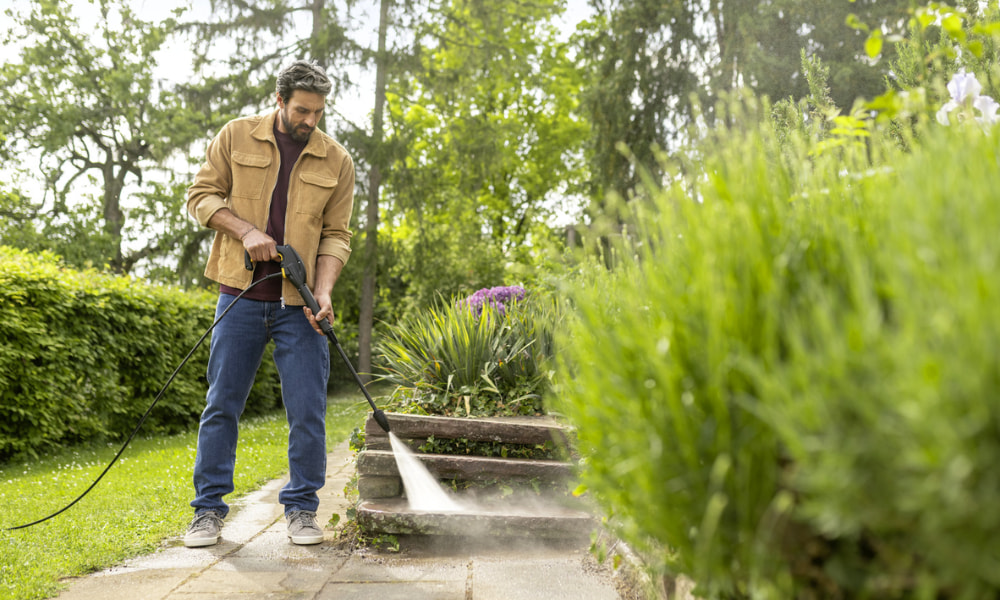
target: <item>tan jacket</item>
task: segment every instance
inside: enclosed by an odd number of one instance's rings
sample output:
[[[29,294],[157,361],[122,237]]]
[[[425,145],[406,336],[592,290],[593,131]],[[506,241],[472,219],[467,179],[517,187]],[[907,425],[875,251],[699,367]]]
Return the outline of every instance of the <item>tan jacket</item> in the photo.
[[[308,287],[314,288],[317,255],[332,255],[346,264],[351,252],[349,224],[353,207],[355,175],[352,158],[343,147],[317,128],[313,133],[290,174],[284,243],[292,246],[301,257],[306,268]],[[266,229],[272,192],[278,176],[280,158],[273,131],[277,110],[271,114],[240,118],[229,122],[209,145],[206,160],[188,191],[187,211],[204,226],[219,209],[228,208],[238,217],[251,223],[262,231]],[[252,273],[244,267],[244,248],[241,241],[217,231],[205,271],[206,278],[243,290],[251,284]],[[283,280],[282,294],[287,303],[300,306],[305,303],[289,281]]]

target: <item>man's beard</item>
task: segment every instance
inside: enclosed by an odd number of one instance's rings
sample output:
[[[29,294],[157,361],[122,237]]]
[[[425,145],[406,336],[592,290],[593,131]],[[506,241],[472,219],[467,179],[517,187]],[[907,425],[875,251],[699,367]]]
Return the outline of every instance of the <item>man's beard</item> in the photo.
[[[284,110],[279,113],[285,130],[292,138],[294,140],[298,142],[307,142],[309,139],[312,132],[315,128],[311,128],[305,125],[300,125],[296,129],[287,117]]]

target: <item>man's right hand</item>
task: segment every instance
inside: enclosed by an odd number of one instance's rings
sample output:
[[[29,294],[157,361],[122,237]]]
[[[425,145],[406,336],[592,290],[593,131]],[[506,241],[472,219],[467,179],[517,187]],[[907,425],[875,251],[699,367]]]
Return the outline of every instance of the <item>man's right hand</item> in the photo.
[[[265,232],[255,228],[244,235],[242,242],[245,249],[255,263],[265,261],[279,260],[279,256],[276,247],[277,245],[274,239]]]
[[[207,223],[209,227],[223,233],[236,240],[240,240],[251,259],[255,263],[263,261],[269,261],[278,259],[275,240],[265,232],[258,229],[251,223],[239,218],[229,208],[223,208],[214,213]]]

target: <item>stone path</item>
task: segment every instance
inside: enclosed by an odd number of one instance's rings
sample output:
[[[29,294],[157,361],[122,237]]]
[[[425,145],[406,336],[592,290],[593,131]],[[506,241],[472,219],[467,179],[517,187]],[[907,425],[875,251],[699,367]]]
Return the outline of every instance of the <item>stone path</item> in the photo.
[[[67,581],[69,588],[57,597],[62,600],[238,600],[260,599],[301,600],[352,599],[518,600],[522,599],[569,600],[619,600],[614,578],[606,566],[596,564],[585,543],[568,541],[543,543],[530,537],[477,539],[433,537],[400,537],[400,552],[352,551],[337,542],[334,530],[328,530],[325,543],[314,546],[295,546],[287,539],[282,507],[276,500],[284,479],[273,481],[234,504],[223,531],[223,540],[216,546],[199,549],[184,548],[179,536],[151,555],[133,559],[105,571]],[[319,516],[322,524],[337,512],[343,524],[349,504],[342,491],[356,470],[346,442],[333,449],[328,458],[327,482],[321,493]]]

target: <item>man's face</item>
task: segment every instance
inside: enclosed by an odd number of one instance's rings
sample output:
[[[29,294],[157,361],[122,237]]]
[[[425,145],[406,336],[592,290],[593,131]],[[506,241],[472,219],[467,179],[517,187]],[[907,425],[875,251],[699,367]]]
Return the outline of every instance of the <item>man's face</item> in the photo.
[[[295,140],[301,142],[307,141],[321,118],[325,107],[325,96],[317,93],[300,90],[294,90],[286,103],[279,95],[277,99],[280,119],[278,125],[279,131],[289,134]]]

